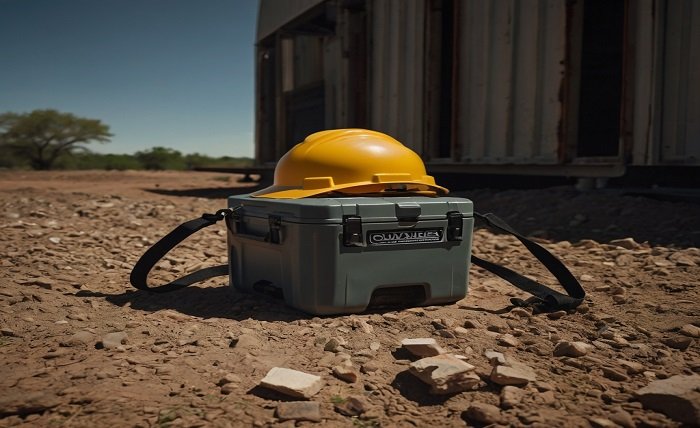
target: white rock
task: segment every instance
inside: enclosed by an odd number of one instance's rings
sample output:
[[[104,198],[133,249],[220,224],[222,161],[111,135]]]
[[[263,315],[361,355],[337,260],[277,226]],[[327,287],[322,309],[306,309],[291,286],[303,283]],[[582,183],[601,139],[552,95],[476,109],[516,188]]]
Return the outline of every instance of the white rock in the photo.
[[[490,377],[491,381],[500,385],[509,385],[522,386],[527,384],[528,382],[536,380],[536,375],[531,368],[521,363],[509,362],[510,365],[503,365],[495,366],[492,371]]]
[[[465,391],[473,389],[478,384],[480,380],[479,376],[473,373],[474,366],[463,361],[449,354],[444,354],[421,359],[410,364],[409,371],[431,387],[430,392],[434,394],[446,394]]]
[[[116,348],[121,345],[126,343],[128,340],[128,336],[126,332],[121,331],[119,332],[115,332],[106,334],[102,339],[101,343],[102,343],[103,348],[108,349],[112,349]]]
[[[488,350],[484,352],[484,356],[488,359],[491,365],[502,365],[506,364],[506,359],[504,354],[502,353],[491,350]]]
[[[440,355],[445,353],[444,349],[438,345],[435,339],[431,338],[410,338],[402,340],[401,345],[411,353],[416,356],[423,357],[428,357]]]
[[[273,367],[261,381],[260,386],[274,390],[293,397],[306,398],[310,398],[319,392],[323,385],[323,379],[319,376],[313,375],[292,369],[277,367]]]

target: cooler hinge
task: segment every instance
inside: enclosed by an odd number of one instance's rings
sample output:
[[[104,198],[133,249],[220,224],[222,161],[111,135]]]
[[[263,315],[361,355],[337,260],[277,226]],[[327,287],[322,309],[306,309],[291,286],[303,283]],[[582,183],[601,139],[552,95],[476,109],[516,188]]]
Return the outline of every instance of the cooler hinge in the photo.
[[[461,212],[455,211],[451,211],[446,213],[447,217],[447,241],[463,241],[463,217]]]
[[[269,229],[269,233],[268,237],[269,242],[276,244],[280,243],[281,216],[270,215],[268,217]]]
[[[343,218],[343,242],[345,246],[363,246],[363,242],[362,219],[360,216],[350,215],[344,215]]]

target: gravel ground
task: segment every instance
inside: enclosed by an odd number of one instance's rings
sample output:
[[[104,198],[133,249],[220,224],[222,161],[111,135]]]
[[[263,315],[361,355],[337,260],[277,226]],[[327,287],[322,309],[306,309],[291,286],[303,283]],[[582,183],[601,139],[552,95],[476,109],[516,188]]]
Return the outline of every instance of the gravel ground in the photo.
[[[131,266],[148,246],[181,222],[225,206],[224,195],[245,192],[231,175],[177,172],[0,172],[0,356],[0,426],[354,426],[527,426],[662,427],[698,423],[700,393],[672,391],[649,405],[638,390],[663,379],[685,379],[700,389],[699,317],[700,251],[700,204],[660,201],[609,190],[581,193],[569,187],[536,190],[494,191],[484,189],[461,193],[474,200],[478,212],[494,211],[559,255],[586,287],[588,298],[576,311],[543,315],[508,306],[510,297],[526,297],[506,283],[472,266],[469,297],[452,305],[323,318],[309,316],[262,297],[232,292],[221,277],[162,296],[133,290],[127,281]],[[462,356],[478,377],[472,390],[437,396],[408,369],[416,358],[399,346],[404,338],[433,338],[446,353]],[[319,404],[321,422],[284,419],[290,409],[277,407],[291,399],[260,386],[260,381],[272,367],[285,367],[321,376],[325,386],[309,401]],[[224,226],[210,228],[190,238],[162,262],[152,276],[154,281],[172,278],[208,265],[226,262]],[[554,287],[554,282],[513,238],[478,229],[474,239],[474,254],[508,265]],[[504,386],[494,380],[488,350],[502,353],[507,365],[532,374],[524,386]],[[358,377],[354,383],[341,380],[332,371],[341,364]],[[313,408],[291,408],[314,420]]]

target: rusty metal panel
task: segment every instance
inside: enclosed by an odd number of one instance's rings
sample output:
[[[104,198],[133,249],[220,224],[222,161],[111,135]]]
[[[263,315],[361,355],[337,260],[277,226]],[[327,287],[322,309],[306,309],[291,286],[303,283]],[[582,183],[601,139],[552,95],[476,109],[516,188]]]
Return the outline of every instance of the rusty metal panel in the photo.
[[[693,0],[675,0],[666,2],[665,41],[662,122],[660,157],[660,164],[700,164],[700,2]]]
[[[423,134],[423,75],[425,8],[425,0],[384,0],[370,3],[371,13],[371,46],[369,107],[370,111],[370,127],[393,136],[416,152],[421,153]]]
[[[560,130],[562,115],[562,101],[560,93],[564,76],[564,64],[566,45],[566,2],[554,0],[495,0],[486,2],[479,0],[466,0],[459,3],[457,86],[458,98],[456,115],[458,143],[461,149],[461,162],[498,164],[511,163],[550,164],[559,162]]]

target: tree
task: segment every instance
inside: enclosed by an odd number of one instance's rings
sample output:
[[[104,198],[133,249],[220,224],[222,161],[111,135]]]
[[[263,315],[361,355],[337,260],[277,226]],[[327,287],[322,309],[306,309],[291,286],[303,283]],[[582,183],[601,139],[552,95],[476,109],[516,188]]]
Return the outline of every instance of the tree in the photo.
[[[90,119],[78,117],[70,113],[64,113],[51,109],[45,109],[22,114],[8,113],[0,115],[0,146],[9,151],[17,157],[27,160],[34,169],[47,170],[52,168],[59,157],[65,154],[70,154],[78,150],[88,150],[80,144],[87,144],[94,141],[101,142],[109,142],[112,135],[109,131],[109,126],[96,119]]]
[[[145,169],[152,170],[180,170],[185,169],[185,162],[180,151],[172,149],[158,146],[144,151],[139,151],[134,154],[134,156],[141,164]]]

